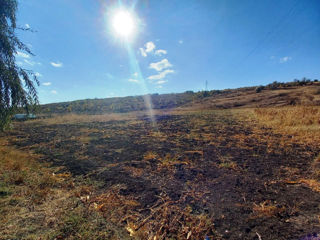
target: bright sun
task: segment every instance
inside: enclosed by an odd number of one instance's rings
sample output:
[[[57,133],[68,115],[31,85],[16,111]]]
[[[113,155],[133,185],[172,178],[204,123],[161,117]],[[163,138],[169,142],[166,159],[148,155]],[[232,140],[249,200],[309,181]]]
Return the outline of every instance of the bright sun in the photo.
[[[114,14],[112,21],[112,25],[114,29],[117,34],[123,37],[128,37],[133,34],[133,33],[135,29],[135,22],[133,16],[127,11],[124,10],[120,10]]]

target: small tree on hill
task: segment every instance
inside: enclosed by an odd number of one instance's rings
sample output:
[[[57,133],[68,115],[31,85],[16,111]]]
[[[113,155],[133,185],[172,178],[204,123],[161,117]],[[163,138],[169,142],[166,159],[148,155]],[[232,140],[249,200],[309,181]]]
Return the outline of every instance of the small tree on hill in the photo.
[[[15,54],[19,50],[27,53],[33,55],[28,47],[20,41],[16,35],[16,29],[27,30],[27,29],[17,27],[16,22],[17,0],[0,0],[0,131],[4,130],[7,126],[15,110],[19,107],[24,107],[28,110],[28,105],[38,104],[38,99],[35,84],[39,85],[38,79],[32,71],[24,69],[16,64]]]

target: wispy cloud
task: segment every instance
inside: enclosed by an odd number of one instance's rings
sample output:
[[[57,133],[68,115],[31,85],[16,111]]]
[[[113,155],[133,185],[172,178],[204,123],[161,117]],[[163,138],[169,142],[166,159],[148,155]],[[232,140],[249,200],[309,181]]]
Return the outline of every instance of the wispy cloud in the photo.
[[[143,57],[147,57],[147,53],[145,52],[144,48],[139,48],[140,52],[140,53]]]
[[[179,44],[183,44],[184,41],[183,40],[179,40],[178,42]]]
[[[150,63],[149,68],[157,70],[158,72],[163,70],[164,69],[171,67],[172,67],[172,64],[166,59],[164,59],[160,61],[155,63]]]
[[[51,62],[50,64],[54,67],[59,68],[63,66],[63,63],[59,62]]]
[[[19,57],[29,59],[30,57],[30,55],[19,51],[18,50],[16,56]]]
[[[139,83],[139,80],[130,78],[130,79],[127,80],[130,82],[135,83]]]
[[[42,65],[40,64],[42,63],[33,61],[26,59],[24,59],[24,63],[25,63],[31,66],[38,65]]]
[[[151,41],[147,42],[144,46],[144,48],[139,48],[140,52],[140,53],[143,57],[147,57],[148,53],[154,52],[153,51],[156,47],[156,45]]]
[[[288,56],[286,56],[279,59],[280,64],[281,63],[285,63],[292,59],[292,57]]]
[[[154,43],[150,41],[146,43],[145,46],[146,50],[145,50],[147,53],[152,52],[155,48],[156,47]]]
[[[166,80],[160,80],[155,83],[159,85],[166,83],[168,81]]]
[[[45,82],[41,84],[45,86],[49,86],[53,83],[49,82]]]
[[[161,72],[158,74],[149,76],[148,79],[151,80],[161,80],[166,77],[167,74],[174,73],[174,70],[170,69],[166,69],[168,70],[165,70]]]
[[[165,50],[160,49],[155,51],[155,55],[161,56],[167,54],[167,51]]]
[[[35,72],[35,76],[38,77],[42,77],[42,74],[38,72]]]
[[[138,77],[138,73],[136,72],[134,73],[133,74],[134,77]]]
[[[57,94],[59,93],[55,90],[51,90],[51,93],[53,94]]]

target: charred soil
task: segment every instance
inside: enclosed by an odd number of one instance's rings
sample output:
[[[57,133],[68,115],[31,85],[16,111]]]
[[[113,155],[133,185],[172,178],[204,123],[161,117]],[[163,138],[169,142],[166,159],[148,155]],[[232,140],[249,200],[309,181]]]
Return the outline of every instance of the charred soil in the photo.
[[[66,124],[41,124],[17,123],[16,128],[7,135],[12,144],[22,149],[28,149],[42,155],[42,160],[63,167],[75,176],[80,175],[100,182],[99,188],[90,199],[90,206],[103,214],[106,219],[127,228],[131,236],[141,239],[203,239],[206,235],[211,239],[258,239],[258,234],[264,239],[298,239],[308,234],[320,231],[319,216],[320,193],[300,179],[310,179],[313,173],[312,164],[319,154],[320,146],[295,142],[291,135],[276,133],[269,128],[260,125],[248,118],[240,118],[231,110],[212,111],[162,115],[156,116],[154,123],[147,117],[119,121],[70,123]]]

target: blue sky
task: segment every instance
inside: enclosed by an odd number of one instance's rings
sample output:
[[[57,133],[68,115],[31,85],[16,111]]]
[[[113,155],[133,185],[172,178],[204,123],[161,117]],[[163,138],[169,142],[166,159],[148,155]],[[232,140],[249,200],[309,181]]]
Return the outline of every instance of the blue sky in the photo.
[[[38,90],[41,103],[59,102],[80,99],[135,95],[150,93],[166,93],[203,90],[207,80],[209,89],[221,89],[264,84],[274,81],[290,81],[297,77],[320,78],[320,0],[259,0],[150,0],[122,1],[123,8],[127,8],[134,13],[136,25],[134,35],[129,42],[115,34],[112,28],[112,16],[119,6],[118,1],[78,0],[19,0],[18,25],[35,30],[35,32],[19,31],[18,35],[24,43],[28,44],[35,55],[34,57],[21,52],[17,53],[17,63],[27,69],[32,69],[38,74],[41,85]]]

